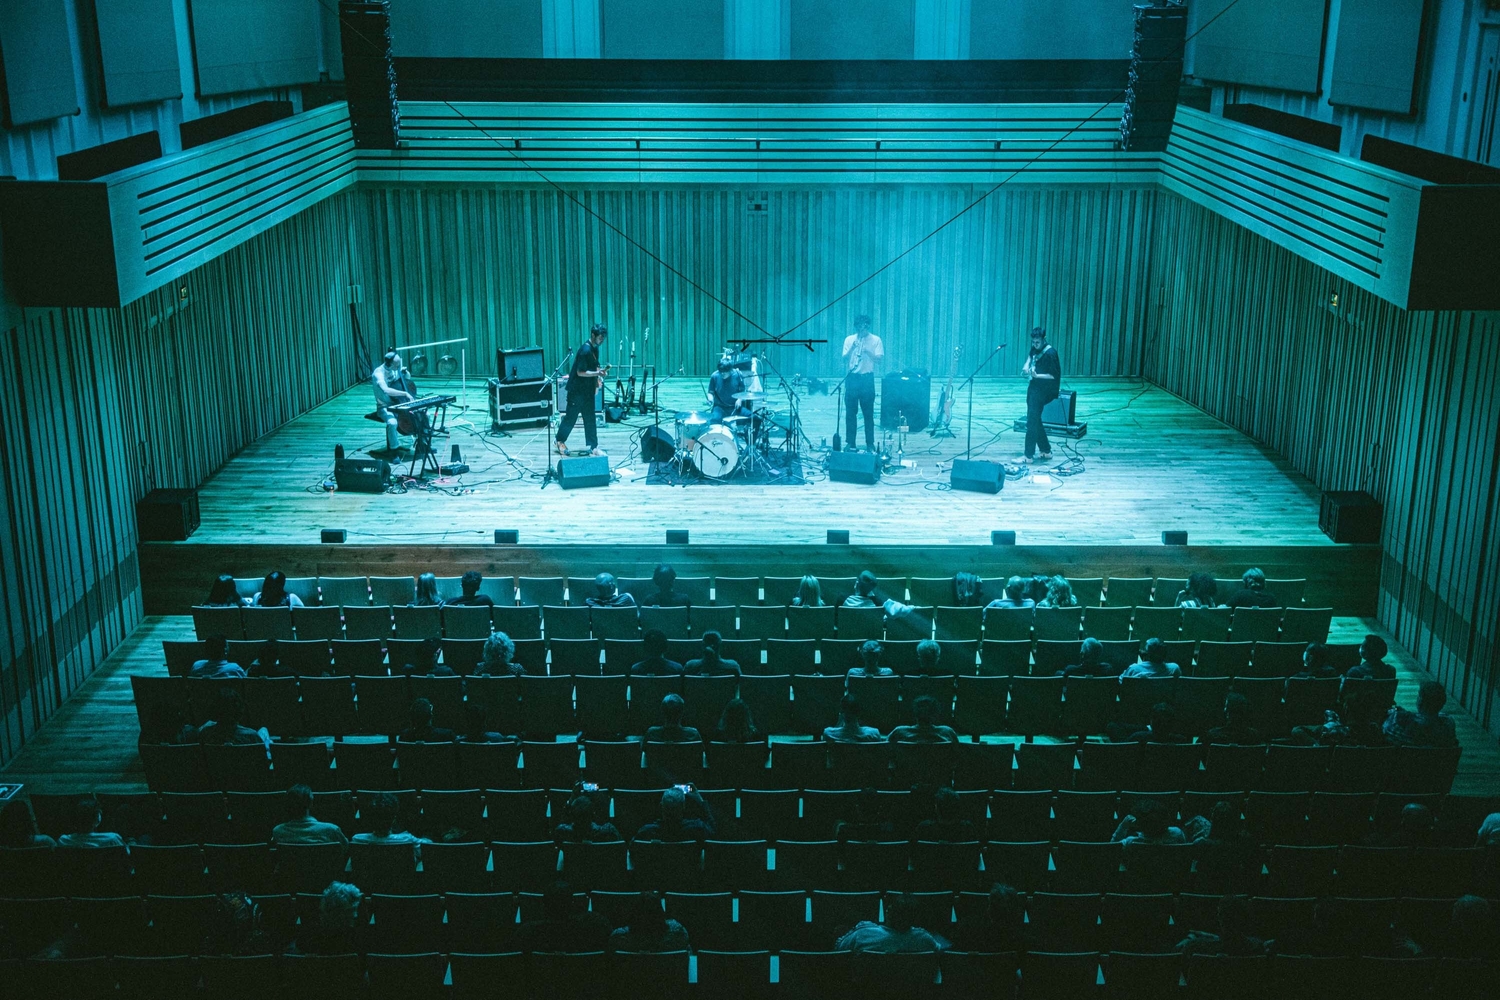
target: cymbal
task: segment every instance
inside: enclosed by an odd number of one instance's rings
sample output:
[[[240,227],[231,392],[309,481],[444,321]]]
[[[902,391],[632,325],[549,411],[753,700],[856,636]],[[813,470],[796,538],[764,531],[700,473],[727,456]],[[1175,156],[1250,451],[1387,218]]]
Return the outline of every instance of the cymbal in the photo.
[[[754,392],[746,391],[733,394],[733,399],[737,401],[761,401],[769,398],[767,393],[761,392]]]

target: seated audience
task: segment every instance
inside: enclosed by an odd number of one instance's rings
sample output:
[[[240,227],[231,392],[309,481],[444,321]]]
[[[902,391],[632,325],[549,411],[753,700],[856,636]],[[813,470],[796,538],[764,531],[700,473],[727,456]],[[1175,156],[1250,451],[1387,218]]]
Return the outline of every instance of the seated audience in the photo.
[[[596,575],[594,582],[596,592],[594,596],[587,598],[585,603],[590,607],[603,608],[636,607],[636,602],[632,594],[619,591],[615,576],[607,572],[602,572]]]
[[[938,712],[938,702],[929,695],[923,695],[915,699],[913,706],[914,724],[895,727],[889,735],[888,740],[893,743],[917,743],[921,744],[954,743],[958,742],[957,734],[951,727],[937,724]]]
[[[312,816],[313,793],[308,785],[298,784],[291,787],[287,793],[288,819],[274,828],[271,837],[273,844],[297,845],[335,843],[348,844],[348,839],[337,825],[320,821]]]
[[[1176,595],[1175,605],[1184,608],[1213,608],[1218,606],[1217,595],[1217,583],[1212,574],[1200,572],[1189,575],[1185,588]]]
[[[1184,955],[1199,954],[1218,954],[1244,956],[1263,954],[1266,949],[1266,941],[1250,933],[1252,911],[1245,895],[1224,895],[1219,901],[1216,912],[1217,933],[1191,929],[1188,936],[1178,946]]]
[[[443,602],[444,605],[461,606],[475,606],[494,607],[494,602],[492,598],[479,592],[483,579],[479,572],[471,570],[466,572],[460,577],[461,596]]]
[[[436,575],[428,571],[419,575],[416,580],[414,601],[409,603],[409,607],[440,606],[443,602],[438,592]]]
[[[1181,675],[1181,667],[1176,663],[1166,661],[1166,646],[1162,639],[1153,637],[1146,640],[1138,662],[1126,668],[1120,675],[1121,680],[1136,678],[1154,678],[1177,677]]]
[[[922,841],[958,843],[978,840],[974,824],[960,815],[960,797],[952,787],[942,786],[935,791],[933,800],[934,818],[922,820],[918,825],[915,840]]]
[[[1302,665],[1300,669],[1294,676],[1300,678],[1314,678],[1325,679],[1339,676],[1338,671],[1331,662],[1328,647],[1321,643],[1313,642],[1307,644],[1302,657]]]
[[[492,726],[489,708],[476,701],[472,700],[465,703],[465,713],[466,729],[460,737],[462,742],[469,743],[491,744],[519,742],[519,736],[504,734]]]
[[[227,660],[227,641],[223,635],[212,635],[203,640],[205,657],[194,662],[191,667],[188,676],[194,679],[220,680],[246,678],[246,672],[240,665]]]
[[[839,939],[834,946],[839,950],[887,954],[935,953],[948,947],[946,941],[913,924],[913,907],[904,896],[886,896],[885,907],[885,922],[861,921]]]
[[[955,926],[957,945],[968,952],[993,953],[1018,953],[1028,950],[1028,937],[1024,920],[1025,898],[1008,884],[996,883],[989,890],[985,912],[976,919],[961,921]]]
[[[939,643],[931,639],[924,639],[919,641],[915,649],[917,663],[916,676],[946,676],[941,670],[939,664],[942,652],[942,648]]]
[[[456,676],[455,671],[449,666],[439,662],[442,651],[441,639],[431,636],[422,640],[412,653],[408,662],[401,663],[396,669],[407,676]]]
[[[408,831],[396,830],[400,808],[399,799],[389,792],[381,792],[368,799],[361,807],[361,818],[369,823],[372,831],[353,835],[351,839],[352,844],[412,844],[415,860],[420,861],[420,844],[432,842],[428,839],[416,836]]]
[[[662,629],[647,629],[642,638],[645,658],[631,666],[630,671],[631,676],[670,676],[681,675],[685,672],[683,665],[668,658],[669,642],[667,635]]]
[[[240,956],[273,954],[277,945],[262,926],[262,913],[257,903],[245,892],[234,891],[218,894],[204,936],[204,953],[218,956]]]
[[[40,833],[34,812],[28,799],[13,798],[0,805],[0,848],[19,849],[38,847],[56,848],[57,843],[53,838]]]
[[[247,601],[239,595],[234,576],[227,574],[220,574],[214,582],[206,599],[201,606],[206,607],[244,607]]]
[[[835,821],[833,836],[841,842],[887,842],[897,840],[894,824],[890,819],[882,814],[882,798],[875,788],[864,788],[854,799],[852,817]]]
[[[554,838],[560,842],[617,842],[624,839],[615,825],[607,820],[601,823],[595,821],[594,803],[592,797],[584,791],[582,782],[575,785],[575,792],[565,806],[565,820],[554,828]]]
[[[608,950],[618,952],[665,952],[688,951],[690,946],[688,933],[679,922],[665,915],[661,897],[657,892],[648,891],[640,893],[628,926],[613,929],[608,941]]]
[[[1264,735],[1256,728],[1245,723],[1250,709],[1249,701],[1242,694],[1231,692],[1225,697],[1224,710],[1224,724],[1207,731],[1207,742],[1222,744],[1240,744],[1251,745],[1265,742]]]
[[[841,698],[838,725],[824,728],[823,735],[825,741],[836,743],[865,743],[882,741],[886,738],[877,729],[860,724],[858,701],[854,695],[846,693]]]
[[[518,929],[518,949],[524,952],[567,952],[576,953],[604,951],[613,927],[602,914],[590,912],[578,903],[568,883],[560,880],[550,884],[541,895],[541,919],[522,923]]]
[[[286,575],[280,571],[273,571],[264,578],[261,591],[257,592],[249,603],[251,607],[269,608],[274,607],[302,607],[303,603],[297,595],[286,590]]]
[[[804,575],[799,583],[797,590],[790,603],[794,607],[825,607],[821,592],[821,584],[815,576],[809,575]]]
[[[1077,607],[1079,603],[1068,580],[1060,575],[1055,575],[1047,579],[1044,597],[1035,604],[1040,608],[1068,608]]]
[[[365,949],[361,932],[363,895],[357,887],[349,883],[334,881],[321,893],[316,922],[309,925],[305,923],[301,926],[293,949],[295,953],[314,955],[341,955],[359,953]]]
[[[1120,669],[1102,659],[1104,650],[1102,643],[1097,638],[1089,637],[1082,640],[1080,644],[1077,663],[1066,666],[1058,673],[1065,677],[1117,677],[1121,673]]]
[[[1487,815],[1482,822],[1477,833],[1476,847],[1493,847],[1500,846],[1500,812],[1494,812]]]
[[[870,570],[864,570],[856,577],[855,591],[843,600],[840,606],[848,608],[859,608],[882,607],[887,618],[902,618],[911,614],[913,608],[889,598],[882,598],[878,592],[878,579]]]
[[[491,676],[521,676],[524,672],[522,665],[515,662],[515,643],[506,633],[493,630],[483,646],[482,659],[476,672],[480,675]]]
[[[1360,662],[1343,673],[1346,679],[1366,679],[1387,680],[1394,679],[1396,675],[1395,669],[1383,661],[1388,652],[1388,646],[1384,639],[1377,635],[1367,634],[1359,647]]]
[[[1274,595],[1266,590],[1266,578],[1264,572],[1257,568],[1246,569],[1242,577],[1242,587],[1229,597],[1228,606],[1232,608],[1250,607],[1261,608],[1278,608],[1283,605]]]
[[[241,724],[244,711],[243,701],[238,691],[227,686],[218,693],[211,720],[198,727],[185,726],[178,739],[178,743],[220,746],[227,745],[249,745],[260,744],[269,749],[271,737],[266,729],[252,729]]]
[[[1138,723],[1124,722],[1107,724],[1107,733],[1112,742],[1163,743],[1192,743],[1191,738],[1175,730],[1175,709],[1170,703],[1160,702],[1152,706],[1147,724],[1142,726]]]
[[[646,824],[638,830],[635,840],[676,842],[705,839],[714,836],[716,826],[712,812],[694,785],[679,785],[666,789],[662,794],[659,819]]]
[[[734,660],[721,657],[720,650],[722,638],[719,632],[710,629],[702,635],[703,652],[701,657],[688,661],[684,669],[685,674],[700,676],[741,676],[741,666]]]
[[[748,704],[736,696],[729,700],[722,710],[713,738],[715,742],[738,743],[757,743],[763,741],[765,737],[756,727]]]
[[[1422,803],[1410,802],[1402,807],[1396,826],[1392,829],[1378,830],[1365,840],[1369,846],[1395,847],[1427,847],[1432,845],[1435,834],[1435,819],[1429,807]]]
[[[1382,746],[1388,745],[1382,730],[1382,719],[1385,714],[1384,699],[1346,684],[1342,687],[1342,712],[1325,710],[1325,722],[1320,725],[1293,726],[1288,742],[1298,745],[1320,745]]]
[[[682,697],[675,693],[670,693],[663,697],[661,705],[662,724],[649,727],[645,734],[645,742],[678,743],[702,742],[701,732],[693,727],[682,726],[681,721],[685,708],[685,703]]]
[[[1011,576],[1006,583],[1003,596],[992,601],[986,606],[986,610],[995,609],[1019,609],[1032,608],[1036,603],[1025,595],[1026,580],[1019,576]]]
[[[960,607],[984,606],[982,579],[976,574],[962,571],[955,574],[953,581],[953,606]]]
[[[452,742],[456,735],[452,729],[433,726],[434,707],[429,699],[417,698],[410,704],[410,715],[411,725],[398,734],[398,742]]]
[[[692,604],[690,596],[675,589],[677,573],[670,565],[660,564],[653,571],[652,580],[657,590],[644,602],[647,606],[660,607],[688,607]]]
[[[1382,728],[1387,742],[1400,746],[1450,748],[1458,745],[1453,719],[1439,713],[1446,703],[1447,693],[1441,682],[1425,681],[1419,687],[1417,710],[1413,712],[1393,705]]]
[[[1467,894],[1456,899],[1451,911],[1447,938],[1442,949],[1443,957],[1462,960],[1492,960],[1500,951],[1500,946],[1490,902],[1480,895]]]
[[[871,639],[864,642],[859,649],[860,662],[847,671],[846,677],[885,677],[894,676],[894,672],[891,668],[882,665],[880,661],[883,650],[883,645],[879,641]]]
[[[91,793],[78,798],[73,805],[73,816],[69,832],[58,837],[57,844],[58,848],[85,849],[125,847],[125,839],[118,833],[98,831],[104,817],[98,801]]]
[[[1155,799],[1142,799],[1136,803],[1134,811],[1123,818],[1110,838],[1112,842],[1119,842],[1128,846],[1135,844],[1168,845],[1186,845],[1187,838],[1183,830],[1172,824],[1169,810]]]
[[[1047,599],[1049,584],[1051,578],[1043,574],[1033,574],[1025,580],[1023,593],[1025,597],[1033,602],[1033,606],[1038,606]]]

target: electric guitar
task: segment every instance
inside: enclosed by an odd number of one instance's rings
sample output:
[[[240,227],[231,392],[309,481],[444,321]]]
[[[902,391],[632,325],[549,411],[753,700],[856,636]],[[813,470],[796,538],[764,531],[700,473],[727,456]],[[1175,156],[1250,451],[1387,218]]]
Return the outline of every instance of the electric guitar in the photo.
[[[935,434],[939,429],[947,430],[951,424],[954,406],[954,380],[956,372],[956,366],[961,353],[961,345],[954,347],[947,381],[941,392],[939,401],[937,405],[937,415],[933,425]]]

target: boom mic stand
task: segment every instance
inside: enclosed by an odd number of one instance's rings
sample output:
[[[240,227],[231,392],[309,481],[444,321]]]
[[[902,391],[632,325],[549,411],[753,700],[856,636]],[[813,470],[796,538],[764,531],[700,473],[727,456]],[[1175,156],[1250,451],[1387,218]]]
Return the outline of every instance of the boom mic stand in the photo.
[[[545,444],[548,458],[548,468],[539,488],[544,489],[549,482],[559,481],[554,465],[555,437],[552,433],[553,425],[553,419],[558,416],[555,412],[547,421],[548,439]],[[546,391],[551,392],[556,384],[561,372],[570,362],[576,350],[576,348],[569,350],[566,356],[554,370],[545,383]]]
[[[1003,343],[995,348],[969,375],[960,386],[966,385],[968,389],[968,396],[966,424],[966,446],[964,454],[964,459],[969,461],[972,444],[972,423],[974,380],[978,373],[1003,349],[1009,344]]]

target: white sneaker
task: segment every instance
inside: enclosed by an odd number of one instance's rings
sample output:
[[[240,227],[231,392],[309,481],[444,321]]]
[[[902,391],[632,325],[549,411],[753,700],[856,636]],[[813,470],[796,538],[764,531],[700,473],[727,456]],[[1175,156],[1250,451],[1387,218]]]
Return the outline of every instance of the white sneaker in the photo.
[[[592,457],[606,457],[606,453],[600,448],[596,447],[589,452]]]

